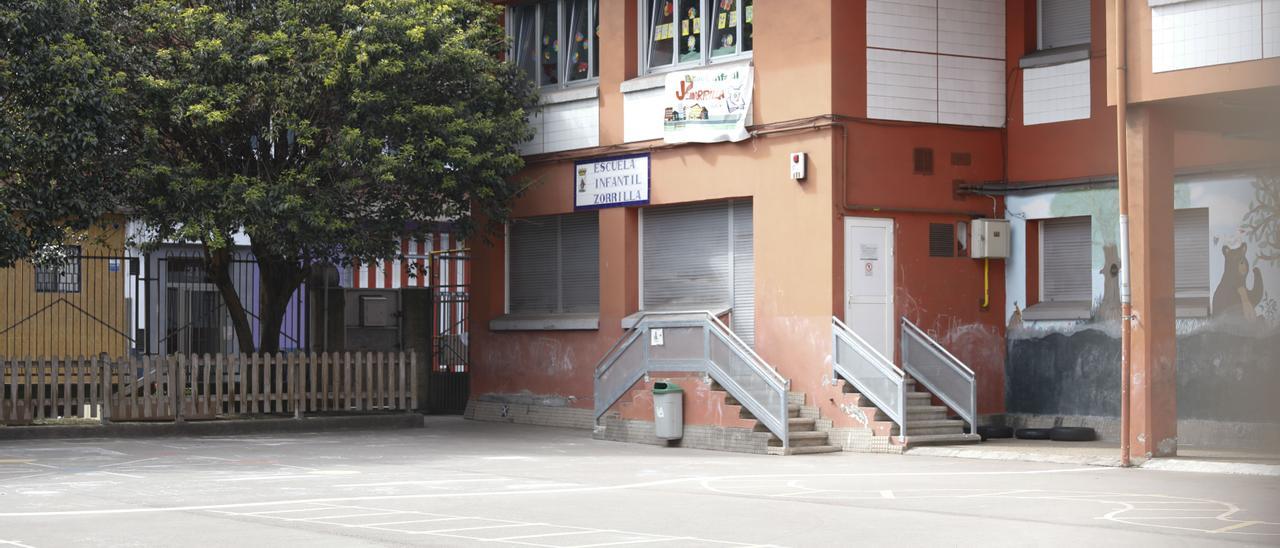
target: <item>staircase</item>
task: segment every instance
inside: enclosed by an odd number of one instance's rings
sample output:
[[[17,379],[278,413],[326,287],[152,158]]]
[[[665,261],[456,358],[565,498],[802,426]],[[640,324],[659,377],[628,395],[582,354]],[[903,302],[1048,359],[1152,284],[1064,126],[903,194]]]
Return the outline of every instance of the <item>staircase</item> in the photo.
[[[805,405],[807,396],[802,392],[787,392],[788,429],[788,441],[786,449],[778,436],[770,432],[768,442],[768,453],[775,455],[792,455],[842,452],[841,448],[830,444],[828,434],[832,424],[830,420],[822,419],[817,407]],[[724,404],[739,407],[739,418],[751,420],[757,419],[731,395],[726,392],[718,383],[712,382],[710,390],[724,392]],[[769,432],[764,425],[757,421],[753,429],[757,432]]]
[[[900,436],[901,428],[868,398],[858,392],[852,384],[840,380],[847,403],[855,407],[866,425],[875,437],[887,437],[892,445],[914,446],[934,444],[959,444],[976,443],[980,441],[978,434],[964,434],[964,420],[949,418],[947,407],[934,404],[934,395],[918,386],[914,379],[906,378],[907,391],[906,416],[907,430],[904,436]]]

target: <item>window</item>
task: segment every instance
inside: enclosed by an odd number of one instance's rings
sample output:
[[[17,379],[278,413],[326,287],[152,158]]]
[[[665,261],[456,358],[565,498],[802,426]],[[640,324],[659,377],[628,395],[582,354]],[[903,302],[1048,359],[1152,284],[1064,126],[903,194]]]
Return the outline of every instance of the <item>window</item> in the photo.
[[[35,292],[40,293],[79,293],[81,289],[80,265],[81,261],[79,246],[65,246],[59,256],[53,257],[35,265]]]
[[[1092,299],[1092,237],[1091,222],[1089,216],[1041,220],[1040,256],[1041,272],[1040,302],[1090,303]]]
[[[508,234],[508,312],[512,314],[546,314],[597,313],[599,309],[599,243],[598,211],[522,219],[510,223]]]
[[[1090,44],[1090,0],[1038,0],[1037,9],[1038,18],[1039,50],[1045,50],[1085,44]]]
[[[752,51],[753,37],[753,0],[640,0],[645,42],[645,64],[648,70],[687,64],[701,64],[729,58]]]
[[[1210,253],[1210,238],[1208,228],[1209,217],[1207,208],[1181,209],[1175,211],[1174,245],[1175,249],[1175,298],[1180,299],[1207,299],[1210,295],[1209,269]]]
[[[539,86],[559,86],[583,82],[598,76],[598,0],[545,0],[516,6],[510,10],[510,33],[512,37],[512,59]]]

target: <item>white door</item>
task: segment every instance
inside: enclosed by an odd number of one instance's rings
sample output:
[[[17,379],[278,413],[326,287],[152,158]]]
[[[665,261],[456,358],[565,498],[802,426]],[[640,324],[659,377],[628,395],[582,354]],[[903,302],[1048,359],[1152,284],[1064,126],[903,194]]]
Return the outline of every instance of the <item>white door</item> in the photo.
[[[893,219],[845,217],[845,323],[856,333],[889,359],[894,360],[893,344],[895,340],[893,290]]]

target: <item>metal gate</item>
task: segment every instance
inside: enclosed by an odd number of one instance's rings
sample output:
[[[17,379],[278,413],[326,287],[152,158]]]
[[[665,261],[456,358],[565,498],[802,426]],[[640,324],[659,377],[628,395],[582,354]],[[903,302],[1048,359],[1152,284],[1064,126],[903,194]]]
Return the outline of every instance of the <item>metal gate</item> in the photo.
[[[428,380],[427,411],[432,413],[459,414],[464,411],[469,394],[469,332],[470,272],[469,255],[466,249],[436,251],[431,255],[430,276],[430,285],[432,289],[433,327],[431,368]]]

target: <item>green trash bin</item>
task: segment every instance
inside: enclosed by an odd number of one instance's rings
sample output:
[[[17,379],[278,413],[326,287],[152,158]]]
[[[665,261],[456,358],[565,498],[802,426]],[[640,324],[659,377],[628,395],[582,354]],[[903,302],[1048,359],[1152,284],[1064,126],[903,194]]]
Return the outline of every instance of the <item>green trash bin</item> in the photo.
[[[655,434],[658,439],[671,440],[680,439],[683,434],[682,390],[677,384],[666,382],[655,382],[653,387]]]

